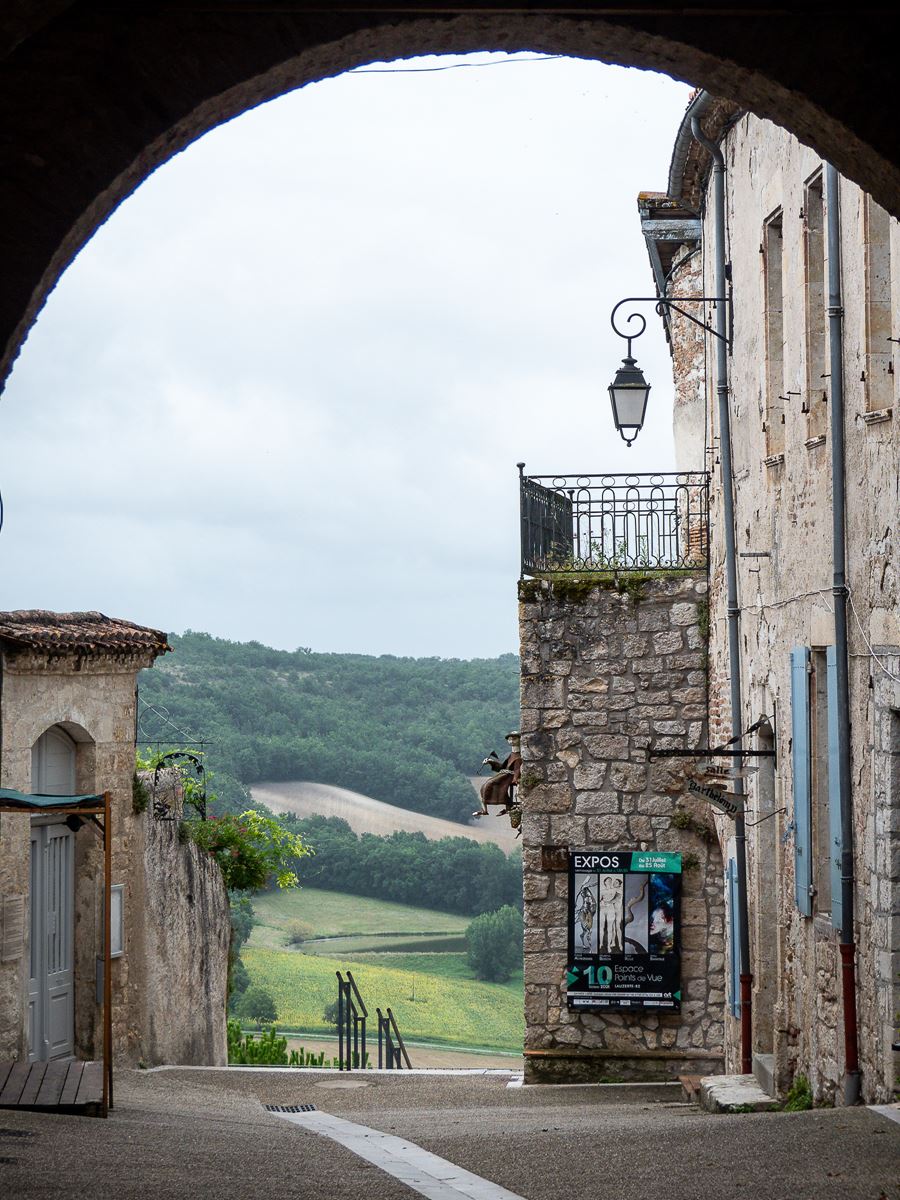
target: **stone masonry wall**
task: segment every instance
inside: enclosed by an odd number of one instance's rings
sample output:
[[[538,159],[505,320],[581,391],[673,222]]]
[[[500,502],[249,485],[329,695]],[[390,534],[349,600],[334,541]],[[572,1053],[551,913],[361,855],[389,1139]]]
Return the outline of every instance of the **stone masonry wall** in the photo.
[[[754,1056],[770,1058],[775,1092],[782,1096],[797,1075],[808,1077],[816,1101],[841,1102],[845,1063],[839,932],[833,925],[831,905],[827,734],[813,740],[809,766],[817,783],[811,790],[812,914],[803,915],[795,899],[795,830],[790,657],[793,647],[806,646],[819,660],[835,642],[832,593],[830,375],[821,360],[829,345],[808,336],[813,316],[822,324],[827,298],[810,285],[809,214],[823,166],[821,157],[784,130],[746,114],[730,128],[722,143],[728,166],[728,250],[734,287],[734,345],[729,362],[744,728],[766,713],[773,725],[770,741],[749,743],[753,748],[776,750],[777,758],[761,761],[747,780],[748,862]],[[844,178],[839,184],[843,323],[847,582],[850,588],[849,663],[858,1022],[862,1096],[868,1103],[890,1100],[896,1084],[896,966],[900,952],[900,873],[896,845],[900,791],[896,769],[897,663],[900,659],[900,572],[897,567],[897,514],[900,509],[900,421],[894,410],[900,369],[900,345],[887,339],[900,335],[900,223],[886,220],[857,186]],[[680,456],[693,443],[702,409],[711,456],[709,674],[711,737],[729,736],[729,662],[724,563],[724,521],[714,372],[709,368],[706,399],[692,385],[699,359],[696,344],[673,342],[679,470],[698,467],[697,455]],[[773,372],[766,309],[764,231],[778,213],[782,229],[770,252],[781,273],[781,365]],[[704,212],[704,292],[711,295],[715,240],[711,204]],[[739,1069],[739,1020],[726,1017],[726,1051],[730,1070]],[[671,280],[673,293],[695,282],[687,264]],[[731,832],[721,821],[723,845]],[[706,363],[715,361],[711,340]]]
[[[135,676],[150,660],[101,657],[79,660],[33,654],[4,658],[0,732],[2,743],[2,786],[31,791],[31,748],[46,728],[61,724],[76,742],[76,787],[83,792],[110,790],[112,809],[112,883],[124,884],[124,953],[112,961],[114,1059],[117,1063],[156,1062],[219,1064],[226,1060],[225,997],[230,919],[227,897],[218,867],[194,846],[179,843],[176,825],[155,822],[151,813],[133,811]],[[30,817],[3,813],[0,826],[0,1058],[23,1058],[27,1055],[25,1016],[29,955]],[[102,844],[88,824],[75,834],[75,1047],[78,1057],[98,1058],[102,1043],[100,1009],[96,1001],[95,960],[102,943]]]
[[[683,1073],[713,1073],[722,1070],[725,1002],[722,861],[705,802],[690,798],[684,787],[685,759],[649,761],[650,750],[701,746],[706,738],[705,632],[707,588],[705,575],[635,579],[620,590],[611,582],[529,580],[520,584],[522,776],[525,931],[526,1081],[604,1078],[668,1078]],[[600,1015],[567,1010],[565,998],[568,881],[563,850],[581,846],[599,849],[680,851],[683,855],[682,936],[682,1011],[676,1014],[614,1013]]]

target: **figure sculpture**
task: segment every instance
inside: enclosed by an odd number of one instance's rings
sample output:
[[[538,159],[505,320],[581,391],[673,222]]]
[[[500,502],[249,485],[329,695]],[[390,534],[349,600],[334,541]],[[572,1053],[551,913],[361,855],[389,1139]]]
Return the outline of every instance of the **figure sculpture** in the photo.
[[[520,751],[521,737],[519,731],[511,731],[505,738],[511,750],[502,762],[494,750],[483,761],[482,765],[491,767],[494,774],[484,782],[480,790],[482,808],[472,814],[474,819],[489,815],[488,805],[499,806],[510,818],[510,822],[517,831],[517,836],[521,834],[520,823],[521,814],[519,808],[517,794],[522,762]]]
[[[605,953],[611,953],[615,950],[622,951],[623,887],[622,876],[607,876],[602,880],[598,895],[598,947],[605,946]]]

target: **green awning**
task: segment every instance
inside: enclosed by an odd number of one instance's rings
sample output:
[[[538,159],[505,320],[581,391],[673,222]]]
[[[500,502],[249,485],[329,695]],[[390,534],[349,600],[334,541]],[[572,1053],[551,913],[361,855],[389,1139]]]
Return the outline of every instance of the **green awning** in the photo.
[[[61,808],[78,808],[95,809],[104,805],[104,794],[92,795],[70,795],[66,796],[34,794],[27,794],[11,789],[0,789],[0,808],[13,808],[25,810],[49,810]]]

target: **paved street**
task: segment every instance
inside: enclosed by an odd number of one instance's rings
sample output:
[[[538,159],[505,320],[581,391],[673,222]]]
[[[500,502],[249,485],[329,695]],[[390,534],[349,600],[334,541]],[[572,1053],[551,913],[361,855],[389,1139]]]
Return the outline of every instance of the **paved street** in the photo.
[[[317,1110],[403,1139],[529,1200],[641,1200],[655,1196],[702,1200],[750,1197],[771,1200],[900,1200],[900,1125],[868,1109],[821,1110],[808,1113],[710,1116],[681,1103],[678,1088],[606,1087],[508,1088],[506,1076],[339,1075],[319,1072],[166,1070],[117,1074],[116,1109],[107,1121],[0,1111],[0,1197],[89,1197],[93,1200],[168,1197],[224,1200],[269,1195],[278,1199],[313,1196],[337,1200],[407,1200],[414,1194],[407,1186],[338,1143],[264,1110],[263,1104],[315,1105]]]

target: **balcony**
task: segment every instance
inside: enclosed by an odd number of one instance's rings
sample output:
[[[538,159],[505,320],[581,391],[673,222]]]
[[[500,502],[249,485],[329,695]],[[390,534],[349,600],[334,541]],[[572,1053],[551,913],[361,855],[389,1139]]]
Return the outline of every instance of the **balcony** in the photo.
[[[521,576],[560,576],[705,570],[709,564],[709,475],[703,472],[685,473],[528,476],[520,463]]]

